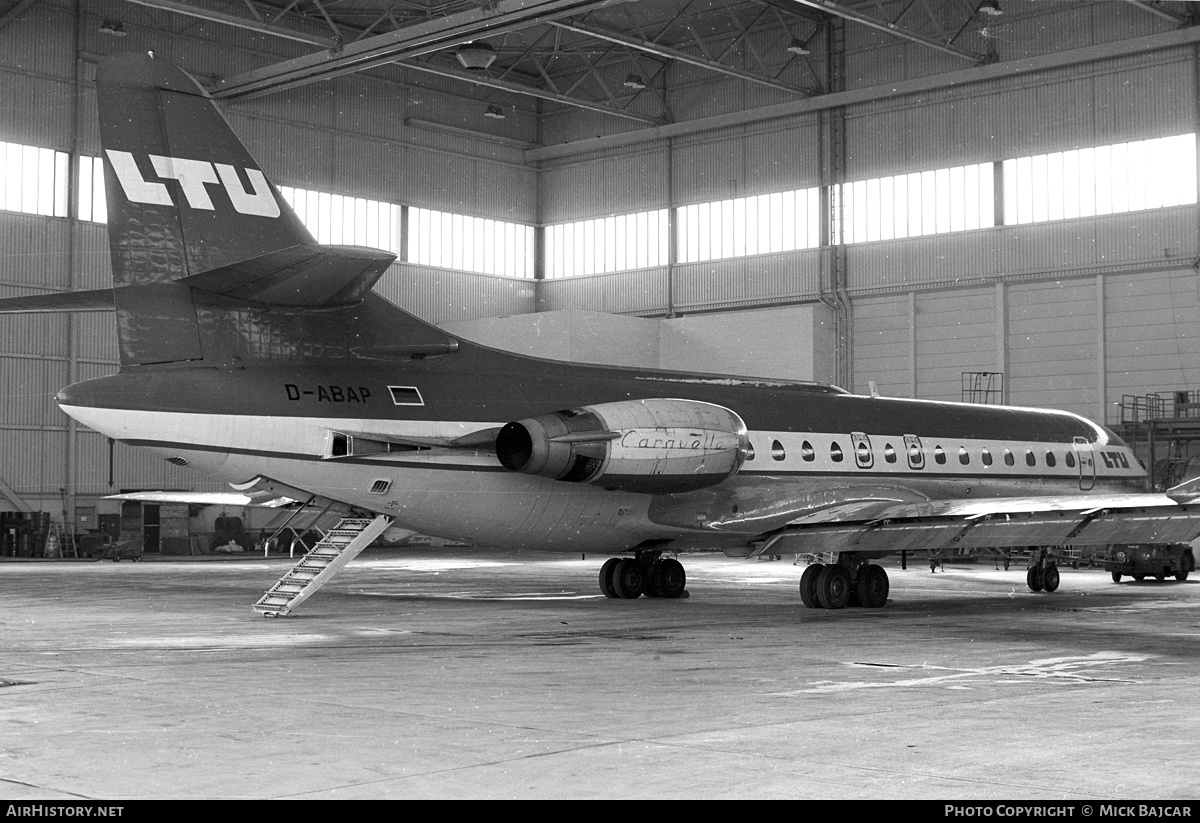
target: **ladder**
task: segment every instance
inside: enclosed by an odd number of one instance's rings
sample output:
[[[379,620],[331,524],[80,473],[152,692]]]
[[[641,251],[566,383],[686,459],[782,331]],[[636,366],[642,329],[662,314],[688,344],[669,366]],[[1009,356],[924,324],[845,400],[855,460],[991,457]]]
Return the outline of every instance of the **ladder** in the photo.
[[[332,529],[253,606],[254,610],[266,617],[284,617],[310,596],[384,531],[391,524],[391,518],[381,514],[373,519],[362,517],[345,517]]]

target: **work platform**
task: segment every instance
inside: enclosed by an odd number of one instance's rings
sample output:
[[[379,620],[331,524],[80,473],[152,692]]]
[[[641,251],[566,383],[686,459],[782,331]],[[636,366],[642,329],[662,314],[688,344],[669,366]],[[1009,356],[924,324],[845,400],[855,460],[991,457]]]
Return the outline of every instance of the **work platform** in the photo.
[[[1200,456],[1200,391],[1177,389],[1141,395],[1124,395],[1120,405],[1120,421],[1112,429],[1129,444],[1148,467],[1153,467],[1151,485],[1153,490],[1161,491],[1179,483],[1188,475],[1188,463],[1191,458]]]

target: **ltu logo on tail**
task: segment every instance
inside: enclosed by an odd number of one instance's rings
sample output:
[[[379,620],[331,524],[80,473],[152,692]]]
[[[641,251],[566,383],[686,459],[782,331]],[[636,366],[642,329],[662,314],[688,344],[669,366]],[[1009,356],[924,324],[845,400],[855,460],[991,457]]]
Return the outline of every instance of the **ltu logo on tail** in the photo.
[[[234,167],[226,164],[153,155],[148,155],[158,177],[177,180],[189,205],[194,209],[216,210],[205,186],[222,184],[235,210],[242,214],[276,218],[281,212],[262,171],[246,167],[245,171],[251,185],[251,191],[246,191]],[[106,150],[109,160],[127,198],[133,202],[170,206],[175,205],[164,183],[144,180],[131,152]]]

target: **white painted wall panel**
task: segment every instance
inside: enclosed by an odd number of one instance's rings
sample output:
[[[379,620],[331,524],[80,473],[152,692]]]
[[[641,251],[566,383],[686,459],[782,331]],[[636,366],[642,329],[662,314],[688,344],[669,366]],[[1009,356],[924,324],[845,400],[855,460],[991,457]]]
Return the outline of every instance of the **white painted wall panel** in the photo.
[[[1191,268],[1163,272],[1109,276],[1105,282],[1105,327],[1108,405],[1119,403],[1123,395],[1143,395],[1158,391],[1200,388],[1200,302],[1197,292],[1200,282]]]
[[[538,285],[538,311],[548,311],[572,309],[610,313],[665,314],[668,306],[668,277],[666,267],[571,278],[564,278],[542,281]]]
[[[858,393],[869,394],[869,381],[874,381],[879,392],[885,396],[912,397],[912,349],[911,300],[908,294],[854,299],[852,303],[853,317],[853,355],[855,384],[852,389]]]
[[[375,286],[375,291],[390,301],[424,320],[435,324],[531,312],[535,310],[534,281],[454,271],[425,266],[398,263],[392,265]]]
[[[785,302],[815,298],[819,289],[819,250],[798,251],[677,265],[674,270],[673,303],[677,311],[752,305],[770,302]]]
[[[1008,318],[1006,391],[1010,402],[1015,405],[1061,408],[1095,419],[1098,411],[1099,362],[1097,302],[1094,279],[1015,285],[1007,289]]]
[[[962,397],[962,372],[997,371],[995,307],[995,289],[987,288],[922,294],[916,296],[917,396],[922,399],[959,401]]]

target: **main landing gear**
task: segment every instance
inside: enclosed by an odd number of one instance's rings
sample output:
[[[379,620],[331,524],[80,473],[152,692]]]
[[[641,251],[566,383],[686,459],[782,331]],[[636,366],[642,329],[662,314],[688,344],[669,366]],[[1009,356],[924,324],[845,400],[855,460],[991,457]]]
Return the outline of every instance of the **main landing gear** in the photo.
[[[836,563],[827,565],[819,563],[810,564],[804,572],[799,583],[801,599],[806,607],[836,609],[857,606],[879,608],[886,604],[890,588],[890,583],[886,570],[880,566],[864,562],[840,560]]]
[[[635,599],[644,594],[648,597],[674,598],[687,597],[686,584],[686,575],[683,565],[673,558],[661,558],[661,552],[638,552],[634,558],[611,558],[604,563],[599,574],[599,583],[602,593],[609,598]]]
[[[1057,590],[1060,584],[1060,573],[1054,560],[1049,558],[1044,550],[1039,550],[1034,553],[1027,571],[1026,580],[1028,588],[1033,592],[1042,591],[1051,593]]]

